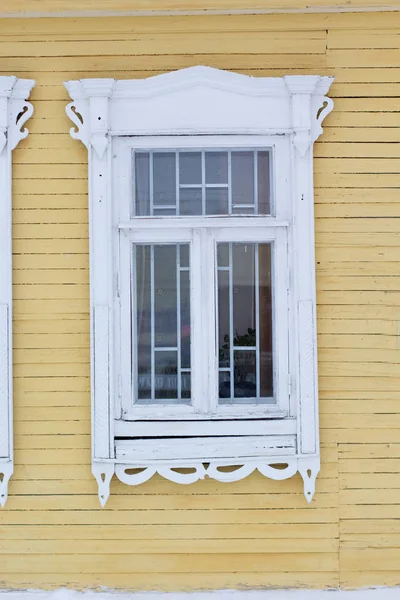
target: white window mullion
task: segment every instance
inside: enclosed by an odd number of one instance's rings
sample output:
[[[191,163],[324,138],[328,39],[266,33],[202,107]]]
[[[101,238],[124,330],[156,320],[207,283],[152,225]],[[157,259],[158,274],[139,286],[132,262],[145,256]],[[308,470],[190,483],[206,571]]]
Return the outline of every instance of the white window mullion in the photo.
[[[204,359],[202,323],[202,299],[201,295],[202,291],[202,254],[201,229],[194,229],[192,239],[190,263],[191,273],[191,350],[192,400],[195,413],[200,413],[202,410],[202,400],[204,397]]]
[[[204,369],[205,395],[203,399],[203,412],[215,412],[217,404],[218,376],[217,347],[216,340],[217,332],[216,309],[216,248],[214,232],[210,229],[202,229],[202,315],[204,343],[203,349],[204,357],[203,365]]]
[[[276,230],[276,240],[274,244],[273,265],[273,284],[275,288],[273,306],[274,340],[274,378],[278,404],[278,408],[289,414],[290,408],[289,388],[290,388],[288,348],[289,313],[288,290],[289,274],[287,236],[287,231],[283,229]]]

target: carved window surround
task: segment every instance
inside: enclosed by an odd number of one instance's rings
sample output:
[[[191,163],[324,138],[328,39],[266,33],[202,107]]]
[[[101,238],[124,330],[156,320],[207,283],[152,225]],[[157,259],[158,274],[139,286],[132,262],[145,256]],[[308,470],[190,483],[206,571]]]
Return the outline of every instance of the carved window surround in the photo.
[[[280,480],[300,473],[304,481],[305,498],[310,502],[315,491],[315,480],[320,468],[319,453],[313,191],[313,144],[322,133],[322,122],[333,107],[332,99],[325,97],[334,78],[315,76],[289,76],[281,78],[256,78],[199,66],[142,80],[86,79],[64,83],[72,100],[65,110],[75,126],[71,130],[71,136],[83,142],[89,151],[89,199],[90,233],[92,448],[92,471],[98,483],[100,504],[104,506],[110,494],[110,482],[114,473],[125,483],[135,485],[146,481],[156,472],[175,482],[190,483],[206,476],[222,481],[237,481],[257,469],[267,477]],[[118,141],[130,136],[181,136],[234,136],[284,138],[290,155],[290,166],[287,173],[279,173],[289,184],[288,245],[292,330],[290,370],[287,383],[290,396],[290,408],[286,419],[264,421],[267,443],[253,450],[259,434],[255,425],[239,447],[232,438],[228,458],[217,458],[217,446],[212,442],[205,444],[194,434],[188,449],[180,451],[172,444],[164,455],[155,441],[146,455],[145,444],[123,433],[128,425],[121,420],[117,351],[119,331],[116,319],[119,293],[115,253],[122,227],[115,214],[119,178],[126,176],[118,171]],[[241,467],[229,472],[220,468],[235,465]],[[178,471],[183,467],[191,467],[191,473]],[[276,468],[284,462],[286,469]],[[161,428],[158,436],[166,435]]]
[[[8,483],[13,471],[13,423],[12,394],[13,385],[12,378],[12,235],[11,227],[12,221],[12,178],[11,174],[12,164],[12,150],[18,145],[19,141],[28,136],[28,130],[23,126],[33,113],[33,107],[27,100],[35,84],[34,80],[19,79],[13,76],[0,76],[0,230],[0,385],[0,505],[4,507],[8,493]]]

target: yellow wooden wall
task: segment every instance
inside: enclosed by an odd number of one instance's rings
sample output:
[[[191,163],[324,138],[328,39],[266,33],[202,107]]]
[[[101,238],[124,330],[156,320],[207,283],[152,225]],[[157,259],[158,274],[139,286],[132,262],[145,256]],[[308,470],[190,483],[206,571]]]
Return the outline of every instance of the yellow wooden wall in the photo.
[[[400,538],[400,375],[399,353],[400,259],[400,14],[383,14],[155,17],[100,19],[18,19],[0,21],[0,73],[37,79],[32,95],[36,113],[28,123],[30,134],[14,152],[13,217],[14,253],[15,471],[6,508],[0,511],[0,580],[3,587],[36,588],[108,586],[114,588],[165,590],[264,586],[349,587],[399,584]],[[300,478],[277,483],[255,475],[231,485],[207,480],[185,487],[157,478],[134,489],[114,481],[108,506],[100,509],[90,468],[90,437],[87,202],[87,149],[69,137],[70,122],[63,111],[68,98],[61,81],[84,77],[141,78],[198,63],[258,76],[297,74],[335,75],[331,91],[336,107],[325,122],[325,133],[316,145],[315,182],[322,471],[311,507],[304,500]]]

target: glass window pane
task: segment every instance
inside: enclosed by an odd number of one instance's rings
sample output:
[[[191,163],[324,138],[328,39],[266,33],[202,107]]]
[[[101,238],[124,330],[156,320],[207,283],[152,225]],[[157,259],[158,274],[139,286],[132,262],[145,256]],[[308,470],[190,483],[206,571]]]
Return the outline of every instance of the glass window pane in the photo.
[[[179,197],[180,195],[180,215],[202,215],[202,188],[180,188]]]
[[[177,399],[178,394],[177,385],[177,351],[157,351],[155,354],[155,400],[170,400]]]
[[[228,152],[205,152],[205,171],[206,177],[205,184],[228,184]]]
[[[217,246],[217,261],[218,267],[229,267],[229,244],[227,243],[219,243]]]
[[[226,371],[220,370],[219,373],[219,398],[222,399],[230,399],[231,395],[230,384],[230,371]]]
[[[150,246],[136,246],[136,287],[137,291],[136,304],[136,334],[137,340],[136,344],[137,354],[138,400],[151,397],[151,283]]]
[[[139,245],[134,246],[134,256],[136,271],[134,297],[133,303],[136,311],[136,318],[134,322],[134,373],[136,373],[137,387],[135,395],[136,403],[149,404],[161,401],[171,403],[190,403],[190,352],[191,342],[190,319],[190,281],[189,260],[189,244]],[[180,267],[180,256],[187,257],[187,267]]]
[[[134,214],[138,216],[146,216],[150,215],[150,186],[149,153],[135,153],[135,203]]]
[[[258,151],[258,158],[257,179],[258,183],[258,214],[271,214],[270,189],[270,153],[267,151]]]
[[[228,188],[206,188],[206,214],[209,215],[228,214]]]
[[[218,302],[218,344],[220,383],[219,402],[225,404],[256,403],[273,403],[273,348],[271,272],[271,244],[245,243],[224,243],[217,246],[218,262],[217,266],[218,282],[217,288]],[[229,384],[229,395],[226,393]]]
[[[232,205],[252,205],[254,202],[254,153],[251,151],[234,151],[231,156],[232,172],[231,176],[232,180]]]
[[[256,351],[243,351],[234,351],[234,395],[235,399],[248,398],[257,398],[256,373]]]
[[[179,152],[179,177],[181,185],[185,185],[192,184],[190,185],[202,184],[202,175],[201,152]]]
[[[157,207],[153,207],[153,215],[162,217],[169,216],[176,216],[176,208]]]
[[[219,320],[218,336],[219,364],[220,368],[225,367],[229,367],[230,363],[230,346],[229,342],[230,330],[230,314],[229,291],[229,271],[218,269],[218,322]]]
[[[176,202],[176,178],[175,153],[164,152],[160,153],[155,152],[153,155],[153,190],[154,206],[163,206],[161,205],[175,206]]]
[[[232,284],[233,292],[232,296],[233,306],[233,342],[234,346],[250,346],[255,347],[255,323],[256,319],[255,310],[255,295],[256,291],[255,284],[255,244],[249,244],[237,243],[232,245]]]
[[[254,215],[254,211],[255,209],[254,205],[249,205],[251,206],[234,206],[232,209],[232,214],[237,215]]]
[[[273,397],[273,355],[272,357],[273,345],[272,316],[272,306],[271,249],[271,245],[267,244],[259,244],[259,298],[260,314],[259,318],[260,340],[260,393],[262,397]]]
[[[177,279],[176,256],[176,246],[172,245],[160,245],[154,247],[154,324],[155,346],[168,347],[176,347],[177,343]]]
[[[180,325],[181,331],[181,364],[182,368],[190,368],[191,361],[190,352],[190,290],[189,271],[181,271],[180,276],[180,317],[181,321]]]
[[[188,268],[189,266],[189,245],[187,244],[181,244],[180,247],[180,267],[183,268]]]

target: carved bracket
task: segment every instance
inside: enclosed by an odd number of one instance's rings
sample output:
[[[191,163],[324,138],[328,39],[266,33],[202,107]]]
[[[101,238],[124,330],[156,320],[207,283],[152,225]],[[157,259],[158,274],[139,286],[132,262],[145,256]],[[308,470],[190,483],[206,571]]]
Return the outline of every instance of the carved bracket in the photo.
[[[294,133],[294,145],[303,158],[310,147],[323,132],[322,123],[325,117],[330,113],[333,108],[333,101],[325,95],[329,89],[333,79],[332,77],[308,76],[288,76],[284,78],[291,97],[291,116],[292,126]]]
[[[32,115],[34,110],[32,104],[27,101],[31,91],[35,84],[34,80],[20,79],[5,76],[7,77],[0,77],[0,155],[6,146],[7,140],[9,141],[11,150],[15,148],[21,139],[26,138],[29,132],[27,128],[22,127]]]
[[[114,88],[115,80],[111,79],[88,79],[84,80],[64,82],[73,102],[67,105],[66,110],[67,115],[73,122],[75,126],[69,130],[72,138],[81,140],[88,149],[90,145],[93,147],[99,159],[102,159],[109,144],[109,133],[110,129],[109,118],[109,100],[112,94]]]
[[[0,462],[0,505],[4,508],[8,495],[8,483],[10,478],[13,473],[13,464],[10,460],[9,462],[3,462],[5,463]]]
[[[104,507],[109,497],[110,493],[110,485],[114,472],[114,464],[107,462],[92,462],[92,472],[97,482],[98,486],[98,495],[101,506]]]
[[[32,115],[34,111],[33,105],[29,102],[22,100],[11,100],[11,114],[9,130],[10,143],[12,151],[17,146],[20,141],[28,136],[29,132],[28,128],[23,128],[23,126]]]
[[[74,123],[75,127],[70,128],[70,134],[73,139],[80,140],[88,149],[89,145],[88,116],[88,101],[77,101],[69,103],[66,107],[66,113],[70,120]]]

